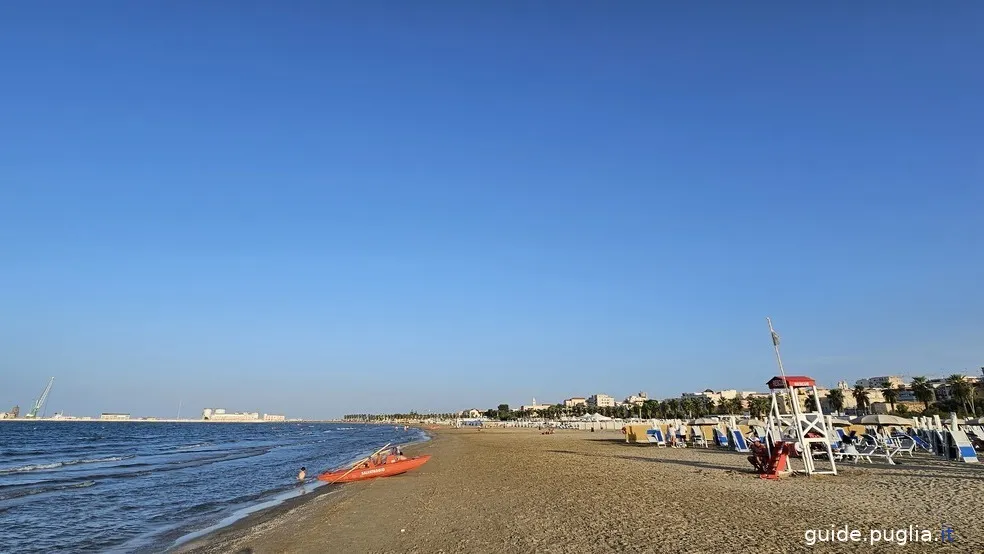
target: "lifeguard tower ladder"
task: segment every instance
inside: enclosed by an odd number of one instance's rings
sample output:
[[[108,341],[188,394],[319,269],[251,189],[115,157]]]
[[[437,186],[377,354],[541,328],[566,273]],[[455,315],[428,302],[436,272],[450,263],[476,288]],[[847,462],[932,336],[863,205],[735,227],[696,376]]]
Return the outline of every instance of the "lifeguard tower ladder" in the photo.
[[[767,443],[770,449],[774,449],[777,442],[794,442],[799,445],[804,471],[807,475],[829,474],[833,476],[837,474],[831,442],[832,430],[828,426],[823,414],[815,380],[805,376],[786,376],[784,370],[779,350],[779,336],[772,327],[771,320],[767,317],[780,373],[767,382],[772,398],[772,404],[768,424],[768,431],[770,438]],[[827,460],[818,460],[813,458],[813,445],[822,445]],[[806,411],[806,401],[811,397],[813,401],[814,411]],[[829,464],[829,469],[817,467],[817,460],[825,465]],[[790,468],[786,472],[795,471]]]

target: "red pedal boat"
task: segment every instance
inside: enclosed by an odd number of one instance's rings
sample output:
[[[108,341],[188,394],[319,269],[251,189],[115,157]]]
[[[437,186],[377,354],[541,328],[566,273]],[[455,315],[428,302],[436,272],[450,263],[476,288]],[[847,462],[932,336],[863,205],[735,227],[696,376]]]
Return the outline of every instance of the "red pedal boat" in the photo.
[[[370,461],[361,462],[354,468],[332,472],[326,472],[317,476],[318,480],[334,483],[344,483],[401,474],[421,466],[430,459],[431,455],[423,455],[410,458],[398,459],[394,456],[387,456],[383,463],[375,464]]]

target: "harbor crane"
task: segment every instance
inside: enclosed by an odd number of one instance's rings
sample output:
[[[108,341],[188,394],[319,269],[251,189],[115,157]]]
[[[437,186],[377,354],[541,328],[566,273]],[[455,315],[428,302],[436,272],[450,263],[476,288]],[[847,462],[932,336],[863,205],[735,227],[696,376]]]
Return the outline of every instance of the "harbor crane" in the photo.
[[[52,385],[55,377],[51,377],[45,388],[40,396],[36,401],[32,409],[25,417],[30,418],[36,418],[38,413],[43,406],[52,387]]]

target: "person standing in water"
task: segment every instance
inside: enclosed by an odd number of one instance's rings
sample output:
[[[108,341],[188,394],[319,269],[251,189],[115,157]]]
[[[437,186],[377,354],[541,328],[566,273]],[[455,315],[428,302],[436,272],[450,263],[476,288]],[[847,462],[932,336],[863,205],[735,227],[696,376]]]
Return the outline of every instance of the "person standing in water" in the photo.
[[[301,467],[300,471],[298,474],[297,478],[298,482],[303,484],[306,478],[306,469],[305,467]]]

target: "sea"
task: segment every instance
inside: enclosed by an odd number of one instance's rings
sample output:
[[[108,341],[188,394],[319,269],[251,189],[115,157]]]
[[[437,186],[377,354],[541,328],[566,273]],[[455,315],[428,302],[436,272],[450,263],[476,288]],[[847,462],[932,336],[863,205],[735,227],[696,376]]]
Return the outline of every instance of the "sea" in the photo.
[[[385,425],[354,425],[319,423],[204,423],[15,421],[0,423],[0,552],[34,553],[67,552],[161,552],[262,509],[311,492],[325,484],[314,479],[318,473],[356,461],[388,443],[399,444],[428,440],[423,430]],[[308,480],[302,484],[296,481],[301,466],[307,467]]]

